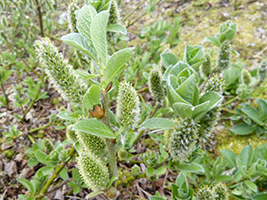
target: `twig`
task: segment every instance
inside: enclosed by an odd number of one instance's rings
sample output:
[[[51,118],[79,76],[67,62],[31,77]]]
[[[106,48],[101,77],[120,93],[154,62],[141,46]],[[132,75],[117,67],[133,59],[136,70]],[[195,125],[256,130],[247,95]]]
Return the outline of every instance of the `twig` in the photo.
[[[222,103],[222,107],[224,107],[229,104],[233,102],[238,99],[238,96],[236,96],[236,97],[223,104]]]
[[[36,4],[37,4],[37,8],[39,20],[40,26],[41,36],[44,37],[43,23],[42,18],[41,6],[38,1],[39,0],[35,0]]]
[[[74,147],[72,147],[72,148],[68,154],[68,159],[67,161],[63,163],[63,162],[58,166],[54,173],[51,177],[42,188],[43,189],[41,189],[39,194],[37,194],[36,198],[37,200],[42,199],[45,195],[47,193],[48,189],[53,182],[58,176],[59,174],[71,159],[74,155],[75,155],[76,151]]]
[[[143,173],[137,176],[131,176],[124,180],[120,181],[119,180],[117,184],[118,186],[126,183],[130,183],[134,181],[135,180],[142,178],[145,178],[146,176],[146,172]]]
[[[135,11],[139,9],[139,7],[147,0],[143,0],[142,2],[138,4],[136,8],[133,10],[127,15],[123,18],[123,22],[125,22],[126,19],[132,15]]]
[[[137,93],[147,92],[149,89],[148,87],[144,87],[146,88],[142,88],[137,91]]]
[[[7,94],[6,95],[4,87],[1,83],[1,87],[3,91],[6,101],[7,110],[10,110],[9,105],[9,100]]]
[[[146,12],[142,15],[141,15],[134,20],[132,21],[134,22],[128,23],[129,24],[125,27],[128,28],[134,24],[140,19],[146,15],[147,15],[147,12]],[[158,0],[155,4],[155,6],[161,2],[163,0]]]

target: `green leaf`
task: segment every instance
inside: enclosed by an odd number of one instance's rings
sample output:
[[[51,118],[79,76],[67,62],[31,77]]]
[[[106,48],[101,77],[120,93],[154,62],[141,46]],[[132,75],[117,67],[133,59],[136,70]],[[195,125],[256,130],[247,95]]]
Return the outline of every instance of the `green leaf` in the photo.
[[[180,172],[175,182],[176,185],[180,187],[182,186],[184,182],[187,182],[187,180],[186,176],[184,172]]]
[[[267,198],[267,193],[260,193],[256,195],[251,198],[251,200],[266,200]]]
[[[148,177],[151,177],[154,173],[154,169],[152,167],[148,167],[146,170],[146,173]]]
[[[166,166],[163,166],[159,168],[155,170],[155,171],[158,176],[166,173],[167,169]]]
[[[164,149],[163,145],[161,144],[159,145],[160,149],[160,153],[165,159],[168,155],[168,154]]]
[[[143,128],[152,129],[169,129],[175,126],[175,123],[172,121],[168,119],[164,118],[153,118],[149,119],[144,122],[140,125],[140,129],[142,126]]]
[[[92,192],[86,196],[86,200],[87,199],[97,196],[98,194],[102,194],[104,192],[102,191],[94,191],[96,192]]]
[[[17,179],[21,184],[27,188],[31,195],[33,195],[35,192],[34,186],[30,183],[31,182],[26,179],[22,178],[17,178]]]
[[[133,52],[133,48],[126,48],[119,51],[118,51],[111,56],[108,61],[107,66],[105,77],[105,83],[104,87],[107,87],[108,84],[127,67],[125,64],[132,56]]]
[[[186,117],[192,117],[192,113],[194,109],[194,107],[192,105],[184,103],[178,103],[180,102],[176,103],[175,103],[172,105],[173,109],[177,115],[178,113],[178,115],[183,118]]]
[[[264,126],[264,124],[261,120],[261,116],[259,112],[253,108],[248,106],[244,107],[240,110],[244,113],[251,119],[255,122],[261,126]]]
[[[267,119],[267,102],[266,101],[261,99],[257,99],[256,102],[259,104],[258,109],[260,110],[261,118],[263,121]]]
[[[76,117],[72,117],[68,115],[73,114],[72,112],[68,111],[63,111],[61,112],[57,115],[57,116],[62,119],[72,121],[76,121],[75,118]]]
[[[189,78],[185,79],[187,80],[185,81],[180,85],[176,91],[183,99],[191,104],[193,103],[194,96],[195,92],[194,92],[196,88],[197,81],[195,77],[195,74],[192,74]]]
[[[213,44],[218,47],[222,46],[221,45],[221,43],[219,42],[220,41],[215,38],[215,37],[209,36],[205,38],[205,41],[207,41]]]
[[[217,177],[216,177],[214,181],[214,182],[218,182],[231,181],[233,178],[231,176],[225,175],[221,175]]]
[[[88,109],[93,110],[93,106],[97,104],[99,104],[100,100],[100,89],[98,85],[92,85],[87,91],[84,96],[83,99],[83,106]]]
[[[259,158],[267,160],[267,143],[263,144],[259,146],[258,145],[254,151],[253,163],[254,162],[256,162]]]
[[[54,166],[46,166],[41,168],[35,173],[39,173],[40,170],[44,176],[46,175],[50,175],[53,170],[54,170]]]
[[[67,168],[66,167],[64,168],[60,171],[59,176],[64,180],[68,180],[69,178],[68,171],[67,173]]]
[[[106,138],[114,139],[116,138],[112,131],[103,123],[102,122],[97,120],[98,119],[86,119],[77,123],[73,128],[73,130],[80,131],[93,135]]]
[[[253,147],[250,145],[246,145],[242,150],[239,156],[240,160],[247,166],[247,169],[253,158]]]
[[[208,106],[208,110],[212,110],[213,108],[217,107],[218,104],[222,102],[223,98],[223,96],[216,92],[212,91],[210,92],[209,92],[204,95],[200,98],[199,103],[200,104],[207,101],[211,101],[210,102]]]
[[[180,170],[187,172],[195,173],[200,172],[204,172],[204,168],[199,164],[195,162],[190,162],[192,163],[184,164],[179,163],[174,166],[176,167]]]
[[[107,187],[108,188],[110,188],[113,182],[117,180],[119,178],[115,176],[111,176],[113,177],[111,178],[109,183]]]
[[[48,165],[49,165],[49,162],[46,161],[47,155],[48,154],[46,154],[40,150],[38,149],[35,154],[37,160],[43,164]]]
[[[256,125],[249,125],[244,123],[240,123],[242,124],[239,124],[235,126],[231,129],[229,130],[236,134],[241,135],[246,135],[250,134],[256,129]]]
[[[104,67],[104,69],[107,64],[107,47],[106,30],[109,16],[109,12],[107,11],[102,11],[94,17],[92,21],[90,30],[92,42],[95,48],[97,53],[101,59],[103,63]]]
[[[62,40],[67,44],[74,47],[75,48],[83,52],[89,56],[89,57],[97,62],[98,61],[95,49],[92,47],[88,45],[88,43],[83,36],[78,33],[71,33],[61,37],[61,41]]]
[[[108,111],[110,119],[110,123],[114,126],[118,127],[119,129],[120,125],[117,120],[113,112],[109,109],[108,110]]]
[[[123,25],[117,24],[111,24],[107,26],[107,32],[115,32],[120,33],[124,35],[127,35],[127,30]]]
[[[81,70],[74,70],[77,75],[82,78],[82,80],[86,81],[93,78],[101,76],[98,74],[89,74],[88,72]]]
[[[174,66],[178,61],[178,59],[173,53],[169,52],[165,52],[167,53],[162,53],[161,56],[160,54],[162,63],[165,67],[170,67],[168,66],[172,65]]]
[[[97,14],[97,13],[94,7],[90,5],[85,5],[79,10],[77,18],[77,28],[79,32],[86,40],[89,46],[93,45],[92,44],[91,33],[90,29],[93,19]]]
[[[249,188],[255,192],[258,192],[258,188],[257,185],[255,185],[252,181],[248,180],[245,180],[245,183]]]
[[[221,149],[222,156],[223,154],[224,159],[227,163],[227,166],[230,168],[234,168],[236,165],[237,155],[233,152],[232,151],[227,149],[223,149],[222,151]]]

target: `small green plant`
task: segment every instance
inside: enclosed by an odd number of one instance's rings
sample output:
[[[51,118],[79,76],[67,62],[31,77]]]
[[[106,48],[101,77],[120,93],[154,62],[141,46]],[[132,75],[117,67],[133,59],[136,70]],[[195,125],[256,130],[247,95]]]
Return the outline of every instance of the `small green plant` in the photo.
[[[267,107],[267,102],[262,99],[258,99],[255,101],[258,105],[257,109],[254,108],[248,104],[244,104],[243,103],[242,108],[236,108],[237,114],[233,115],[230,120],[234,120],[237,121],[242,120],[243,122],[235,126],[231,129],[231,133],[232,132],[239,135],[247,135],[255,132],[259,137],[267,139],[266,138],[267,128],[265,124],[266,124],[267,117],[266,113]]]
[[[16,140],[21,134],[22,136],[22,132],[18,131],[16,126],[10,126],[9,128],[9,132],[3,131],[3,136],[7,139],[6,142],[7,143],[11,143],[9,142]]]

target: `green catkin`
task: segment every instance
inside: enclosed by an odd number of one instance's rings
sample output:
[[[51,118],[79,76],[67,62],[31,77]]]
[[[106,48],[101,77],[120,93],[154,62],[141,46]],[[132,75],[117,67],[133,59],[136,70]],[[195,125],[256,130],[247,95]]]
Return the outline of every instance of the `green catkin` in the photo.
[[[105,143],[103,139],[97,136],[91,135],[80,131],[76,131],[76,135],[79,142],[82,148],[85,152],[91,152],[92,154],[96,154],[101,150],[105,148]]]
[[[119,88],[117,99],[117,104],[116,113],[118,120],[121,125],[121,126],[126,127],[131,126],[132,128],[136,127],[137,123],[139,119],[140,111],[140,103],[139,99],[135,90],[130,84],[125,81],[124,81],[120,83]]]
[[[72,129],[74,125],[69,125],[67,128],[66,135],[69,141],[73,143],[76,143],[78,140],[76,135],[76,131],[73,131]]]
[[[229,200],[229,196],[230,196],[228,192],[227,187],[226,185],[220,182],[216,184],[212,189],[212,190],[215,195],[215,196],[214,200]]]
[[[216,72],[221,72],[221,71],[229,68],[231,59],[231,46],[230,42],[226,40],[227,41],[224,41],[221,45],[220,51],[218,55],[216,68],[213,70]]]
[[[210,73],[212,69],[212,59],[210,54],[209,53],[205,53],[204,58],[207,60],[201,65],[200,70],[200,72],[203,77],[208,77],[206,76],[210,75]]]
[[[134,176],[138,176],[140,173],[140,167],[139,166],[135,164],[132,168],[131,171]]]
[[[213,138],[213,132],[212,132],[220,119],[221,109],[221,107],[217,107],[205,114],[198,123],[200,126],[200,132],[199,132],[202,137],[200,137],[202,141],[202,142],[206,143],[213,140],[212,136]]]
[[[46,138],[45,137],[43,141],[44,149],[47,153],[48,154],[49,154],[54,150],[54,146],[50,139]]]
[[[176,161],[180,161],[181,163],[190,161],[188,159],[197,148],[198,147],[199,133],[199,128],[198,124],[195,124],[193,120],[189,118],[185,118],[178,121],[176,127],[170,130],[169,135],[170,133],[169,139],[169,143],[166,147],[171,155],[172,158]]]
[[[267,76],[267,61],[263,61],[258,69],[257,73],[259,82],[264,82],[266,80]]]
[[[43,40],[38,40],[35,44],[36,51],[41,63],[44,67],[46,72],[49,77],[50,81],[54,84],[55,89],[60,93],[64,100],[65,100],[72,104],[81,104],[83,97],[86,92],[87,88],[85,85],[77,76],[72,70],[72,68],[64,58],[62,54],[58,52],[57,48],[54,46],[48,38],[41,39]]]
[[[160,69],[159,68],[155,68],[153,69],[152,69],[149,75],[148,82],[149,90],[152,95],[156,100],[157,102],[162,103],[164,99],[164,90],[162,84],[162,74]]]
[[[196,199],[199,200],[214,200],[215,196],[215,195],[212,189],[210,189],[210,187],[206,185],[204,186],[202,186],[197,192]]]
[[[223,93],[223,86],[222,88],[223,83],[223,79],[221,78],[216,74],[213,74],[209,76],[206,83],[205,84],[202,91],[201,90],[201,95],[199,96],[201,96],[207,93],[212,91],[221,94]]]
[[[250,85],[250,84],[252,80],[251,74],[250,74],[248,70],[244,69],[242,69],[241,74],[241,82],[247,86]]]
[[[69,30],[70,28],[71,32],[78,33],[78,30],[76,26],[76,22],[77,22],[76,18],[75,11],[77,11],[79,8],[75,2],[72,2],[68,7],[68,16]]]
[[[101,159],[94,155],[87,152],[82,152],[77,159],[77,163],[79,171],[80,174],[84,181],[90,189],[95,190],[102,190],[107,189],[107,186],[109,182],[109,177],[108,168],[102,163]]]
[[[128,157],[128,153],[127,150],[123,149],[121,149],[118,151],[118,155],[119,159],[124,160]]]

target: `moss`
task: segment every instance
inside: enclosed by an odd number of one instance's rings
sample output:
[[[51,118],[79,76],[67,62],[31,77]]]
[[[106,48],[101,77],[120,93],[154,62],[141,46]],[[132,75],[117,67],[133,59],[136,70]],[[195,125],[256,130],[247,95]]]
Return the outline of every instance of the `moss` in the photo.
[[[2,153],[5,153],[7,158],[9,159],[13,159],[12,158],[15,153],[14,150],[7,150]]]
[[[259,145],[266,143],[267,141],[262,139],[255,134],[245,135],[247,136],[234,135],[236,134],[231,135],[229,134],[227,129],[224,129],[216,134],[216,137],[215,135],[217,142],[216,149],[219,154],[220,154],[220,150],[224,149],[228,149],[239,155],[244,146],[249,145],[249,144],[253,146],[254,149]]]

